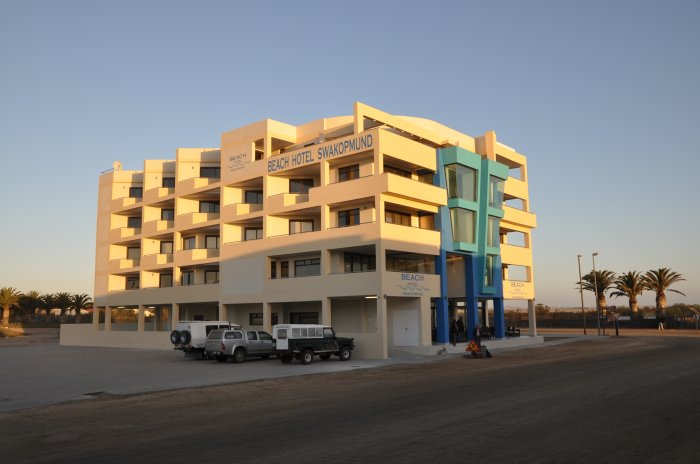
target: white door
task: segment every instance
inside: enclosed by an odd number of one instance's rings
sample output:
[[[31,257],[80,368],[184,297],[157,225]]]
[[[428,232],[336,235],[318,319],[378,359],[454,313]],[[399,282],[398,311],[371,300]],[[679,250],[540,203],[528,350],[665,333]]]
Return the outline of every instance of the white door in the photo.
[[[395,309],[392,311],[393,321],[393,346],[419,346],[419,328],[418,309]]]

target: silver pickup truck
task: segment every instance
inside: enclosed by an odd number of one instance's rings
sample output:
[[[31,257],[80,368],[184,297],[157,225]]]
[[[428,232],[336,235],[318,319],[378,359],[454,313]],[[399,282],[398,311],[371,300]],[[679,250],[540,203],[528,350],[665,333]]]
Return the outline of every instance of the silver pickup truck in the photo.
[[[205,353],[206,357],[215,359],[220,362],[225,362],[228,358],[232,358],[234,362],[239,363],[244,361],[246,357],[260,357],[267,360],[271,355],[275,354],[272,336],[266,332],[262,331],[245,331],[241,329],[221,329],[219,330],[213,330],[208,334],[205,345]]]

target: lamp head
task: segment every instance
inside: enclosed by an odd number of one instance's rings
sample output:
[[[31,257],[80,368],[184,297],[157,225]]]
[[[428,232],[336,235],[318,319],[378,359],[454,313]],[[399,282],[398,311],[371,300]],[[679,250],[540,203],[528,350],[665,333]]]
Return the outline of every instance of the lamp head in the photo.
[[[597,256],[598,254],[598,252],[594,252],[593,251],[592,256]]]
[[[580,258],[584,255],[578,254],[577,253],[577,257]]]

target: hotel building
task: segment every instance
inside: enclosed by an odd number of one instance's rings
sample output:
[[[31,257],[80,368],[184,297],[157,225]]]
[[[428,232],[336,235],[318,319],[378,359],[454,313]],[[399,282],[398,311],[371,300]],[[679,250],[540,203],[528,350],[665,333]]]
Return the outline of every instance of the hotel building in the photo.
[[[504,338],[504,303],[510,299],[528,300],[532,331],[534,294],[531,231],[537,223],[529,205],[526,158],[497,140],[494,131],[474,138],[427,119],[392,115],[357,102],[352,116],[325,118],[298,126],[267,119],[222,134],[220,148],[177,148],[175,160],[146,160],[141,171],[123,170],[119,162],[99,177],[94,301],[96,314],[91,325],[63,326],[61,343],[110,346],[170,347],[168,334],[179,320],[228,320],[249,328],[268,330],[276,323],[319,323],[332,325],[340,335],[354,337],[357,357],[386,358],[392,348],[429,351],[435,343],[448,342],[449,321],[462,316],[471,335],[474,324],[494,327],[497,338]],[[122,313],[137,314],[136,323],[120,323]]]

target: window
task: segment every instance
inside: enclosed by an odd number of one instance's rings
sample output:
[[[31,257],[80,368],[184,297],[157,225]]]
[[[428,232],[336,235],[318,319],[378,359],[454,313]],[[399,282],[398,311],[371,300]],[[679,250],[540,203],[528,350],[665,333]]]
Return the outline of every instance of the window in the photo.
[[[425,255],[412,253],[392,252],[387,252],[386,257],[386,263],[387,271],[396,272],[407,272],[433,274],[435,273],[435,257],[431,255]]]
[[[421,182],[432,185],[434,182],[434,172],[429,170],[424,169],[420,169],[422,170],[417,171],[418,179]]]
[[[202,166],[201,168],[200,166],[200,176],[198,177],[207,178],[220,178],[220,168],[218,167],[206,167]]]
[[[493,176],[489,176],[489,206],[491,207],[502,208],[503,199],[504,193],[504,181],[497,177]]]
[[[139,247],[127,247],[127,259],[133,260],[137,260],[140,259],[141,253],[141,248]]]
[[[206,270],[205,273],[205,284],[214,284],[219,283],[219,271],[217,270]]]
[[[477,201],[476,189],[477,183],[476,170],[462,165],[454,164],[445,167],[448,194],[448,198],[460,198],[472,202]]]
[[[174,209],[162,209],[161,212],[161,220],[167,221],[171,221],[174,220]]]
[[[242,339],[242,332],[238,331],[232,331],[234,332],[229,332],[225,333],[224,338],[227,339]]]
[[[388,165],[384,165],[384,172],[386,172],[401,176],[402,177],[411,178],[411,172],[403,169]]]
[[[338,169],[338,182],[342,182],[359,178],[359,164],[354,165],[342,167]]]
[[[141,217],[128,217],[127,222],[127,227],[130,228],[141,228]]]
[[[450,208],[453,238],[453,242],[475,243],[475,212],[460,208]]]
[[[490,216],[488,218],[487,244],[487,246],[492,247],[499,247],[499,218]]]
[[[247,334],[249,340],[256,340],[258,339],[257,334],[255,331],[248,331]]]
[[[175,186],[175,178],[173,177],[163,177],[162,180],[162,187],[165,188],[174,188]]]
[[[290,324],[319,324],[319,316],[317,312],[294,312],[290,314]]]
[[[280,264],[280,274],[281,278],[288,278],[289,276],[289,262],[287,261],[282,261]]]
[[[245,193],[245,204],[263,204],[263,190],[246,190]]]
[[[205,239],[205,248],[208,249],[219,249],[219,236],[206,236]]]
[[[263,150],[255,149],[255,161],[263,159],[264,155],[264,154]]]
[[[183,249],[186,250],[195,249],[196,247],[196,237],[192,236],[193,237],[187,237],[183,238]]]
[[[263,326],[263,313],[249,313],[249,325],[254,326]],[[259,332],[260,340],[272,340],[271,336],[265,332]],[[278,313],[272,313],[271,316],[272,321],[271,322],[273,326],[278,324]]]
[[[332,328],[328,327],[324,327],[323,330],[323,336],[326,338],[331,338],[335,337],[335,333],[334,333]]]
[[[341,211],[338,212],[338,227],[343,227],[357,225],[360,223],[360,218],[359,207],[354,209]]]
[[[260,226],[255,228],[245,228],[244,233],[244,239],[245,241],[262,239],[263,237],[263,230]]]
[[[260,341],[261,340],[273,340],[272,336],[266,332],[258,332]],[[277,316],[275,312],[272,315],[273,320],[272,325],[276,325]]]
[[[313,259],[295,260],[295,276],[299,277],[308,276],[313,276],[320,275],[320,258],[315,258]]]
[[[287,333],[287,329],[279,329],[277,333],[277,338],[281,340],[286,339],[287,339],[288,335]]]
[[[486,255],[485,265],[484,286],[493,286],[495,279],[495,255]]]
[[[420,229],[435,230],[435,225],[434,214],[430,213],[420,212],[418,214],[419,225]]]
[[[189,270],[191,271],[184,271],[182,272],[181,281],[181,285],[186,286],[194,285],[194,271]]]
[[[173,252],[173,242],[171,241],[161,241],[160,244],[160,253],[163,254],[172,254]]]
[[[271,261],[271,270],[270,268],[271,274],[271,279],[276,279],[277,277],[277,262],[275,261]]]
[[[308,194],[310,188],[314,187],[314,183],[313,179],[289,179],[289,193],[302,194]]]
[[[128,290],[134,290],[139,289],[139,277],[127,277],[126,280],[126,284],[125,289]]]
[[[129,197],[132,198],[142,198],[143,188],[141,187],[130,187],[129,190]]]
[[[388,223],[400,225],[405,226],[411,226],[411,215],[407,213],[399,212],[398,211],[386,210],[385,213],[385,222]]]
[[[308,232],[312,232],[314,229],[314,224],[313,220],[309,219],[310,220],[289,220],[289,234],[295,234]]]
[[[160,278],[159,287],[161,288],[172,287],[173,282],[173,278],[172,274],[160,274]]]
[[[219,202],[217,201],[205,201],[203,200],[199,202],[199,212],[202,213],[219,213]]]
[[[376,270],[376,259],[374,255],[368,255],[346,252],[344,255],[344,272],[347,273],[374,271]]]

